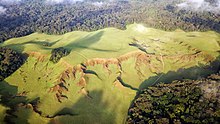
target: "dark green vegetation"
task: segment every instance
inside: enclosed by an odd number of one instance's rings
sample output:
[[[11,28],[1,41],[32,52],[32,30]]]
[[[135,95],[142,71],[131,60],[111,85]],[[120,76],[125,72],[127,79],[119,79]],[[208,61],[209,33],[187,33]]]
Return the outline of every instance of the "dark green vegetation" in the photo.
[[[147,123],[151,124],[154,123],[161,123],[165,124],[174,123],[197,123],[195,124],[201,123],[208,124],[210,123],[215,124],[219,123],[220,119],[220,74],[215,74],[217,75],[212,75],[205,79],[195,80],[186,80],[181,82],[179,81],[174,81],[170,84],[161,84],[151,87],[149,87],[141,92],[135,100],[129,110],[128,116],[127,123],[131,124],[136,123],[146,124]]]
[[[1,124],[27,124],[29,123],[28,119],[32,117],[37,120],[35,122],[35,123],[42,122],[43,118],[46,122],[47,120],[46,116],[45,118],[44,118],[40,116],[41,112],[37,110],[37,105],[39,102],[39,98],[38,98],[31,100],[26,97],[27,92],[18,93],[18,88],[19,87],[8,84],[8,82],[2,81],[0,84],[0,109],[1,113],[0,114],[0,118]]]
[[[127,30],[119,30],[115,28],[108,28],[92,32],[75,31],[62,35],[51,35],[36,33],[23,37],[11,39],[0,44],[1,46],[8,47],[14,50],[19,51],[28,55],[28,57],[23,65],[11,75],[0,82],[0,94],[1,98],[0,105],[0,123],[6,122],[10,123],[27,124],[25,123],[36,124],[61,124],[80,123],[89,124],[87,123],[121,124],[126,121],[128,109],[137,92],[150,86],[152,86],[160,82],[170,83],[174,80],[195,79],[219,72],[219,47],[218,42],[220,37],[218,33],[212,31],[206,32],[184,32],[179,30],[172,32],[168,32],[156,29],[144,27],[142,24],[133,24],[127,26]],[[51,54],[52,49],[57,49],[52,52],[55,56],[65,53],[65,49],[71,51],[71,54],[61,59],[57,64],[50,61]]]
[[[127,24],[131,24],[135,22],[139,23],[143,23],[151,27],[167,30],[174,30],[180,28],[186,31],[197,31],[214,30],[220,33],[220,24],[219,22],[220,18],[219,14],[214,13],[210,12],[196,12],[179,9],[176,5],[182,2],[181,0],[153,0],[125,1],[105,2],[100,6],[92,4],[98,0],[87,0],[83,2],[77,2],[74,4],[57,4],[53,5],[49,4],[44,4],[45,0],[25,0],[25,2],[21,2],[18,4],[9,5],[0,3],[0,6],[7,8],[6,13],[0,15],[0,43],[10,38],[24,36],[31,33],[36,32],[40,32],[50,34],[63,34],[67,32],[78,30],[88,31],[92,31],[108,27],[116,27],[120,29],[125,29]]]
[[[220,111],[219,104],[219,75],[213,75],[205,79],[200,79],[209,75],[218,73],[220,65],[219,57],[220,45],[219,47],[220,35],[216,32],[220,32],[219,14],[211,11],[202,11],[185,10],[178,7],[182,0],[83,0],[73,3],[66,2],[51,4],[45,3],[46,0],[17,0],[21,2],[7,4],[0,1],[0,6],[5,12],[0,10],[0,47],[6,47],[11,49],[2,48],[1,61],[0,102],[0,123],[35,124],[69,124],[73,123],[80,124],[94,123],[99,124],[123,124],[127,119],[127,123],[214,123],[219,120]],[[128,109],[134,97],[142,91],[129,110],[129,120],[127,117]],[[29,57],[22,59],[21,55],[9,49],[19,51]],[[169,84],[155,85],[161,82],[169,83],[175,80],[179,80]],[[216,0],[204,0],[213,2],[213,7]],[[71,2],[75,0],[62,0]],[[185,31],[197,31],[195,32],[183,32]],[[184,30],[175,30],[179,28]]]
[[[16,52],[11,49],[2,47],[0,47],[0,81],[4,80],[4,78],[8,77],[10,75],[15,71],[23,64],[24,60],[22,57],[22,55]]]
[[[62,47],[58,47],[60,48],[56,48],[52,50],[50,60],[51,61],[54,63],[60,62],[58,61],[63,57],[67,56],[70,52],[70,51]]]

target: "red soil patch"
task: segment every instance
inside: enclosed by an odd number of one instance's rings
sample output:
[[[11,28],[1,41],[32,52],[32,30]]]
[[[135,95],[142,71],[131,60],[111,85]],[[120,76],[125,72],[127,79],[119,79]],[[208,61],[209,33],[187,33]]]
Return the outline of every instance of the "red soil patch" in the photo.
[[[204,61],[209,62],[214,60],[215,59],[211,56],[203,52],[199,52],[192,54],[179,55],[171,56],[149,54],[144,53],[146,52],[138,51],[134,51],[136,52],[131,52],[127,54],[120,56],[116,58],[96,58],[88,60],[81,64],[74,66],[74,67],[69,64],[66,62],[62,61],[67,69],[59,76],[58,80],[58,84],[51,89],[51,91],[56,92],[58,92],[61,96],[63,91],[67,91],[69,89],[61,87],[66,85],[66,81],[67,79],[71,79],[75,80],[76,79],[76,75],[77,73],[81,74],[81,75],[77,84],[77,85],[81,87],[85,87],[87,84],[85,77],[87,74],[84,72],[89,66],[102,65],[104,70],[105,68],[111,75],[111,70],[109,69],[109,65],[115,65],[118,67],[119,71],[119,75],[120,77],[123,71],[122,68],[121,64],[129,59],[134,58],[135,60],[135,69],[137,70],[138,76],[139,74],[141,78],[146,76],[140,71],[143,70],[143,66],[146,66],[153,73],[160,73],[163,71],[164,67],[164,60],[169,59],[173,60],[176,65],[178,62],[185,63],[193,61],[198,57],[204,58]],[[113,84],[117,87],[121,89],[125,87],[121,84],[121,83],[116,80]],[[59,95],[56,97],[60,97]]]
[[[40,53],[41,52],[31,52],[27,53],[29,57],[33,57],[38,59],[36,60],[39,62],[44,62],[45,59],[48,55]]]
[[[121,84],[122,83],[118,80],[116,80],[113,84],[114,86],[122,90],[126,88]]]

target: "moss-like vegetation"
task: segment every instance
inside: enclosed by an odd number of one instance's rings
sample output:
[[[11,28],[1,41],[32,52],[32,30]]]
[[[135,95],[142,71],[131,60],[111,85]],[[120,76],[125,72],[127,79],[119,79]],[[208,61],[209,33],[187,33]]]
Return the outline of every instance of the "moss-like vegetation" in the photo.
[[[70,51],[62,47],[58,47],[60,48],[56,48],[52,50],[50,60],[51,61],[54,63],[60,62],[58,61],[63,57],[67,56],[70,52]]]
[[[0,47],[0,81],[7,77],[13,73],[15,71],[23,64],[24,60],[22,57],[22,55],[16,52],[11,49],[2,47]]]
[[[219,81],[220,74],[216,75],[212,75],[206,79],[197,80],[195,81],[191,80],[187,80],[182,82],[176,81],[170,84],[161,84],[154,87],[150,87],[144,90],[138,96],[133,103],[129,110],[128,116],[127,123],[131,124],[136,123],[143,123],[141,124],[150,123],[148,124],[155,123],[168,123],[166,124],[173,123],[202,123],[206,124],[210,123],[217,124],[220,119],[220,104],[219,97],[220,89],[219,91],[220,83],[220,79]]]

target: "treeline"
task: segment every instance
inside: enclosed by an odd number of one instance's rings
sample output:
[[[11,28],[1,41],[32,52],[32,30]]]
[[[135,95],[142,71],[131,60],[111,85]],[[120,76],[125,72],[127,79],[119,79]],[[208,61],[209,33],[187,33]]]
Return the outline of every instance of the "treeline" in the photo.
[[[219,102],[220,96],[217,94],[220,94],[220,89],[219,91],[220,83],[220,74],[216,74],[209,77],[205,79],[197,80],[187,80],[182,82],[178,81],[174,81],[173,83],[169,84],[160,84],[156,86],[150,87],[144,90],[137,96],[132,105],[129,109],[127,121],[128,124],[132,124],[136,123],[145,124],[149,123],[150,124],[158,123],[169,124],[181,123],[186,124],[184,123],[199,124],[211,124],[209,123],[215,124],[219,123],[220,117],[220,112],[219,114],[220,106],[220,100]]]
[[[22,55],[8,48],[0,47],[0,81],[4,80],[5,78],[9,76],[21,66],[24,62],[24,57],[22,57]]]
[[[67,32],[78,30],[88,31],[92,31],[108,27],[115,27],[121,29],[125,29],[127,24],[131,24],[135,22],[140,23],[144,23],[148,26],[165,30],[175,30],[176,28],[180,28],[186,31],[191,31],[198,30],[202,31],[209,30],[214,30],[220,32],[220,22],[219,24],[220,17],[218,14],[207,12],[202,13],[182,10],[179,9],[176,5],[182,1],[178,0],[151,0],[125,1],[105,2],[101,5],[96,5],[96,1],[103,1],[101,0],[87,0],[83,2],[77,2],[74,4],[45,4],[43,0],[28,0],[24,2],[19,4],[10,4],[0,5],[8,9],[5,14],[0,14],[0,43],[10,38],[23,36],[31,33],[36,32],[51,34],[63,34]]]

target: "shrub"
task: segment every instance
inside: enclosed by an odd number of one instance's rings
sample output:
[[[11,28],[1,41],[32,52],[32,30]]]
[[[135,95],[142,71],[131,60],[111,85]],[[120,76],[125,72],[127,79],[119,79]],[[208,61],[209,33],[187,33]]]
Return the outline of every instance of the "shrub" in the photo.
[[[60,48],[56,48],[52,50],[50,60],[51,61],[54,63],[60,62],[59,61],[61,58],[66,56],[69,55],[70,51],[62,47],[58,47]]]

